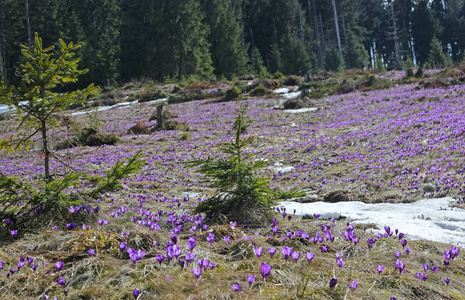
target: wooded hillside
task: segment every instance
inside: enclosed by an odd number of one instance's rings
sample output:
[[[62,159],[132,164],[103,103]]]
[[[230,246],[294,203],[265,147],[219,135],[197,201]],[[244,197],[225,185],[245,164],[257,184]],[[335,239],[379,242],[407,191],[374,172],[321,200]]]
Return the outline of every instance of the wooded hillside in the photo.
[[[78,55],[82,60],[81,66],[91,69],[79,83],[84,85],[92,81],[104,86],[139,77],[147,77],[161,80],[194,76],[207,78],[224,76],[228,78],[247,73],[260,74],[277,72],[302,75],[307,72],[314,73],[321,69],[379,68],[398,69],[416,65],[437,68],[463,59],[465,41],[461,38],[465,32],[465,1],[460,0],[235,0],[36,0],[0,0],[0,76],[8,80],[13,80],[14,71],[20,63],[19,44],[30,45],[34,32],[38,32],[46,45],[53,44],[61,38],[68,42],[86,42]]]

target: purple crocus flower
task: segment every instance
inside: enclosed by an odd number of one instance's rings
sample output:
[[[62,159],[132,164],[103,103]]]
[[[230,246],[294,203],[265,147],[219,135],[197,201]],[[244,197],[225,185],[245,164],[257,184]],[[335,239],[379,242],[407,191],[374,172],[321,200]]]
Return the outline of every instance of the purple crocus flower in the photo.
[[[18,271],[20,271],[20,270],[25,264],[25,262],[21,260],[20,260],[17,265]]]
[[[384,270],[384,266],[383,265],[379,265],[377,266],[377,270],[379,274],[380,275]]]
[[[37,270],[38,266],[39,265],[33,264],[31,267],[31,268],[33,271],[34,272]]]
[[[210,264],[210,261],[208,260],[203,260],[202,262],[202,266],[204,270],[205,271],[206,271]]]
[[[342,268],[344,266],[345,262],[344,260],[340,259],[336,261],[338,262],[337,263],[338,267]]]
[[[202,268],[200,267],[198,267],[191,270],[191,271],[193,274],[197,279],[197,281],[200,276],[201,276],[202,272]]]
[[[28,265],[31,265],[33,263],[34,259],[32,257],[28,257],[27,259],[28,261]]]
[[[181,267],[181,269],[183,269],[185,264],[185,260],[182,258],[178,260],[178,262]]]
[[[329,283],[329,287],[332,289],[333,288],[337,285],[338,281],[337,278],[332,278]]]
[[[137,289],[134,289],[132,294],[134,298],[135,299],[137,300],[139,296],[141,293],[139,290],[140,289],[135,288]]]
[[[178,240],[178,236],[176,235],[171,235],[170,237],[171,241],[175,244],[177,244]]]
[[[60,277],[57,281],[58,284],[63,286],[66,285],[66,282],[63,277]]]
[[[94,249],[90,249],[89,248],[88,253],[90,256],[95,256],[96,254],[96,250]]]
[[[449,278],[445,278],[445,282],[447,286],[449,285],[450,281],[450,279]]]
[[[398,251],[397,250],[394,254],[396,258],[399,258],[401,255],[402,254]]]
[[[265,279],[269,277],[270,275],[270,271],[271,273],[272,266],[269,265],[264,262],[262,262],[261,267],[261,273],[263,278]]]
[[[255,247],[254,250],[255,255],[259,258],[260,258],[263,253],[263,248],[261,247]]]
[[[424,273],[422,274],[418,272],[414,275],[419,279],[425,281],[426,281],[427,277],[428,278],[426,273]]]
[[[0,261],[0,270],[2,270],[4,266],[4,262],[2,261]]]
[[[189,252],[187,254],[186,252],[185,260],[186,258],[186,263],[188,264],[195,259],[196,256],[197,255]]]
[[[299,259],[301,254],[300,252],[299,252],[293,252],[292,254],[292,258],[295,260],[296,264]]]
[[[313,253],[308,253],[307,251],[306,256],[306,258],[309,264],[311,263],[311,262],[314,258],[315,254]]]
[[[249,287],[250,289],[255,280],[256,279],[255,276],[249,274],[247,277],[247,280],[249,284]]]
[[[357,281],[352,281],[354,282],[349,283],[349,288],[353,291],[355,291],[358,286],[358,285]]]
[[[164,255],[159,254],[156,256],[156,260],[159,262],[160,266],[163,261],[164,261],[165,257]]]
[[[137,251],[132,248],[128,248],[127,250],[127,254],[128,252],[130,258],[133,262],[134,266],[134,268],[136,267],[136,263],[138,260],[142,260],[142,259],[145,255],[145,251],[141,250],[137,250]]]
[[[15,238],[16,238],[18,231],[17,230],[13,230],[10,232],[12,237]]]
[[[207,237],[207,241],[210,243],[210,247],[212,243],[213,243],[215,239],[215,234],[213,233],[209,233]]]
[[[70,224],[66,224],[66,229],[68,230],[72,230],[77,227],[77,224],[75,223],[68,223]]]
[[[426,273],[429,269],[429,265],[428,264],[424,264],[423,267],[423,268]]]
[[[409,247],[405,247],[405,251],[408,255],[411,251],[411,248]]]
[[[276,251],[276,248],[271,247],[269,248],[268,249],[268,253],[269,253],[271,258],[273,258],[274,255]]]
[[[401,244],[404,248],[405,248],[405,247],[407,244],[407,240],[406,239],[402,239]]]
[[[398,269],[401,274],[403,270],[404,270],[405,266],[405,264],[401,262],[401,261],[397,259],[395,263],[395,270],[397,270]]]
[[[291,255],[292,255],[293,251],[293,247],[283,246],[281,249],[282,253],[284,257],[284,258],[286,262]]]
[[[223,240],[224,238],[224,242],[227,242],[225,243],[230,244],[230,238],[231,240],[230,236],[224,236]]]
[[[126,249],[127,243],[125,242],[120,242],[119,247],[119,248],[121,252],[124,251],[125,247]]]
[[[194,237],[189,237],[188,240],[187,244],[189,251],[190,249],[191,253],[196,246],[196,238]]]
[[[56,262],[54,266],[55,266],[55,267],[58,272],[62,269],[63,265],[64,265],[62,261],[57,261],[59,262]]]
[[[242,285],[238,282],[232,285],[232,290],[236,292],[241,292],[242,290]]]

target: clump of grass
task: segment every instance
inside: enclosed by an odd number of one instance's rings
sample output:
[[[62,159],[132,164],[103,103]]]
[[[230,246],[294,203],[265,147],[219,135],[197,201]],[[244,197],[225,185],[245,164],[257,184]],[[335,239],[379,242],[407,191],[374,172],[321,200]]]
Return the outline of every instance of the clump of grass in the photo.
[[[267,95],[271,92],[269,90],[264,87],[264,86],[260,84],[249,92],[249,96],[254,97],[258,97]]]

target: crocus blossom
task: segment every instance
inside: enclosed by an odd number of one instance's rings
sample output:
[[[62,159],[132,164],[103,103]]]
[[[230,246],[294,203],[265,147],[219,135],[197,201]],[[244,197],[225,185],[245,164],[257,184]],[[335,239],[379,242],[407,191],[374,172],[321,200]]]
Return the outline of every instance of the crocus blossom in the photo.
[[[238,282],[232,285],[232,290],[236,292],[241,292],[242,290],[242,285]]]
[[[265,279],[269,277],[270,275],[270,271],[271,273],[272,266],[269,265],[264,262],[262,262],[261,267],[261,273],[263,278]]]

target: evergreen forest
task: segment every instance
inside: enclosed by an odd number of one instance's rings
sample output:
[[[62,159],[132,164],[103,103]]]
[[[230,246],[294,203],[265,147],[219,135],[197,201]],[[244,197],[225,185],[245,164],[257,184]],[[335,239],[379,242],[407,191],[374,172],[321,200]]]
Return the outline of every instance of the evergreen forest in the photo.
[[[55,44],[61,38],[66,42],[85,42],[77,55],[82,58],[81,66],[90,70],[78,83],[83,86],[93,82],[102,86],[113,86],[131,79],[145,77],[161,81],[193,77],[202,79],[223,78],[229,79],[244,74],[264,75],[277,73],[302,75],[313,74],[322,69],[337,71],[356,68],[389,69],[404,69],[415,65],[426,68],[440,68],[463,59],[465,40],[460,38],[465,31],[465,1],[461,0],[214,0],[37,0],[0,0],[0,76],[8,81],[15,80],[14,72],[21,63],[20,44],[31,46],[35,31],[41,36],[45,45]]]

